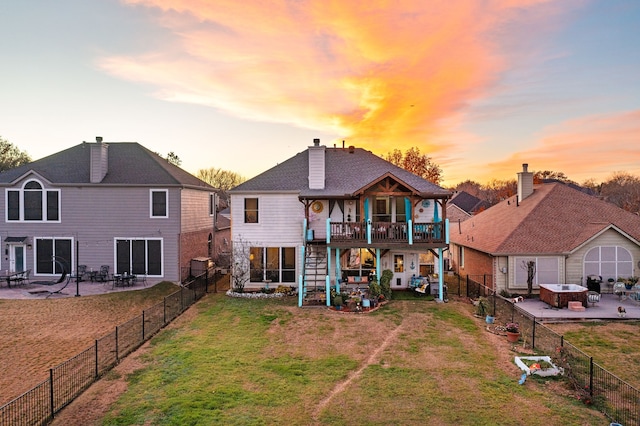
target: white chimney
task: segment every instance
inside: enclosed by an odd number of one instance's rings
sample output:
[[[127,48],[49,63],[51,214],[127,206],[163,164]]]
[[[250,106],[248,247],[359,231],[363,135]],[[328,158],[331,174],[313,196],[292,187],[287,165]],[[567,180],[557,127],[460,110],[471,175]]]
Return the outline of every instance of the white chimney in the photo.
[[[528,164],[523,162],[523,171],[518,174],[517,190],[518,192],[518,202],[520,202],[526,198],[533,193],[533,173],[528,171]]]
[[[102,142],[102,137],[96,137],[96,143],[89,144],[90,148],[90,183],[100,183],[106,175],[108,170],[108,144]]]
[[[309,147],[308,152],[308,171],[309,189],[325,189],[325,146],[320,146],[320,139],[314,139],[314,145]]]

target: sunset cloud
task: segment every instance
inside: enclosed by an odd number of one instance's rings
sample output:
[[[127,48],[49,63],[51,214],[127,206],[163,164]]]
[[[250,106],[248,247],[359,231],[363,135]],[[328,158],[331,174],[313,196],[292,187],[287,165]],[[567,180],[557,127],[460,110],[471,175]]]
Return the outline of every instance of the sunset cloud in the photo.
[[[640,176],[640,151],[637,146],[640,139],[640,109],[622,113],[597,115],[571,120],[544,130],[538,139],[527,149],[522,150],[501,161],[488,164],[484,178],[488,180],[493,177],[504,179],[515,179],[517,172],[521,171],[521,163],[529,163],[529,170],[539,171],[549,170],[563,173],[571,179],[580,183],[592,178],[602,182],[611,176],[611,170],[628,172]]]
[[[265,1],[257,2],[177,0],[127,0],[128,5],[147,8],[174,37],[174,43],[155,46],[138,55],[121,55],[102,58],[98,63],[103,69],[120,78],[150,85],[155,96],[165,100],[206,105],[242,119],[290,124],[331,133],[378,153],[418,146],[428,153],[455,151],[459,142],[446,137],[447,126],[442,122],[464,113],[470,102],[489,95],[499,83],[503,71],[529,53],[524,47],[531,38],[540,37],[559,14],[555,4],[545,1],[510,0],[443,2],[394,1],[364,2],[336,1]],[[443,138],[450,143],[438,144]]]

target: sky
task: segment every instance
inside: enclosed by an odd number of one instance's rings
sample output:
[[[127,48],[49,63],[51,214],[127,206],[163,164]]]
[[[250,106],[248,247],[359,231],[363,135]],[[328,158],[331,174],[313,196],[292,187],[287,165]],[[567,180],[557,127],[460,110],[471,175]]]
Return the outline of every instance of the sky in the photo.
[[[383,156],[395,149],[417,147],[443,170],[443,187],[470,180],[481,183],[515,178],[526,162],[530,171],[555,170],[580,183],[590,178],[602,183],[618,171],[640,175],[640,2],[636,0],[412,0],[343,1],[325,0],[19,0],[0,0],[0,135],[36,160],[100,136],[107,142],[136,142],[164,156],[173,151],[182,161],[181,167],[195,175],[199,169],[222,168],[250,178],[305,150],[317,138],[327,147],[355,145]]]

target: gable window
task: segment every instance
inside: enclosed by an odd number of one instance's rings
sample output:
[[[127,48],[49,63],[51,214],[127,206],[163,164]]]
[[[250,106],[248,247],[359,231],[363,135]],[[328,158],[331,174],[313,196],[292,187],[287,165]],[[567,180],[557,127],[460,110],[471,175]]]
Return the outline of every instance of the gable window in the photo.
[[[35,180],[32,180],[25,183],[21,189],[17,190],[7,190],[6,195],[7,202],[6,211],[6,221],[23,221],[38,222],[51,221],[56,222],[60,220],[59,212],[60,208],[60,203],[59,190],[44,189],[41,183]]]
[[[155,189],[150,191],[150,213],[151,217],[158,218],[168,218],[168,190],[157,190]]]
[[[633,275],[633,261],[631,253],[625,248],[620,246],[599,246],[591,248],[586,254],[584,260],[584,270],[585,276],[594,275],[601,276],[605,281],[612,277],[615,281],[620,277],[629,277]]]
[[[116,239],[116,273],[120,274],[127,272],[137,275],[159,276],[163,276],[162,239]]]
[[[69,238],[35,238],[35,273],[41,275],[47,275],[62,274],[64,268],[68,268],[67,273],[70,273],[72,256],[72,240]]]
[[[259,214],[258,205],[258,198],[244,198],[244,223],[258,223]]]
[[[391,222],[390,200],[389,197],[376,197],[375,199],[373,215],[373,222]]]

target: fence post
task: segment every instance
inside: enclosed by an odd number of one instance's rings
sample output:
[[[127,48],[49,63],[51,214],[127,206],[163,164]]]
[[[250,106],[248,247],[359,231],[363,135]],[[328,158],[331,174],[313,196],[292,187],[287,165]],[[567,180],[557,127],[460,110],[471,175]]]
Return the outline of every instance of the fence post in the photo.
[[[142,314],[142,340],[144,343],[145,339],[145,312],[143,309]]]
[[[163,299],[163,325],[166,325],[167,321],[166,320],[166,307],[167,299],[166,295]]]
[[[119,360],[119,350],[118,345],[119,347],[118,330],[119,326],[116,326],[115,333],[115,348],[116,362],[120,361]]]
[[[536,327],[536,318],[534,315],[533,320],[533,327],[532,340],[532,350],[535,350],[535,345]]]
[[[99,375],[99,355],[98,357],[99,344],[97,338],[95,341],[95,377],[97,378]]]
[[[50,368],[49,383],[50,381],[50,415],[53,420],[55,412],[54,401],[54,397],[53,372],[53,368]]]
[[[589,369],[589,391],[590,397],[593,397],[593,357],[589,357],[590,368]]]

